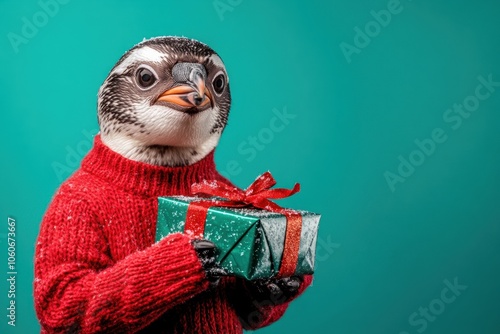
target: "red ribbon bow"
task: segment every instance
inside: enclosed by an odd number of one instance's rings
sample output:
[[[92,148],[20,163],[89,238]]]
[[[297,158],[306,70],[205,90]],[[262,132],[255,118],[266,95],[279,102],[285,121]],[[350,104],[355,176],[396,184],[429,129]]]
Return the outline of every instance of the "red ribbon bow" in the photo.
[[[296,193],[300,190],[300,186],[297,182],[292,189],[277,188],[271,189],[277,183],[269,171],[261,175],[245,190],[243,190],[223,182],[217,180],[213,181],[205,181],[191,185],[191,190],[193,194],[204,194],[224,198],[236,204],[247,205],[266,210],[276,212],[286,210],[269,199],[280,199],[288,197]]]
[[[186,221],[184,230],[193,234],[199,238],[203,235],[208,208],[213,206],[222,207],[246,207],[250,206],[285,215],[287,220],[284,248],[279,272],[279,276],[284,277],[293,275],[296,269],[298,260],[302,222],[302,215],[294,210],[286,209],[271,201],[271,199],[280,199],[288,197],[296,193],[300,190],[300,186],[297,182],[292,189],[277,188],[271,189],[277,183],[270,172],[265,172],[256,179],[250,186],[243,190],[218,180],[201,182],[192,185],[191,190],[193,194],[200,194],[214,196],[222,198],[224,200],[202,200],[191,202],[188,207]]]

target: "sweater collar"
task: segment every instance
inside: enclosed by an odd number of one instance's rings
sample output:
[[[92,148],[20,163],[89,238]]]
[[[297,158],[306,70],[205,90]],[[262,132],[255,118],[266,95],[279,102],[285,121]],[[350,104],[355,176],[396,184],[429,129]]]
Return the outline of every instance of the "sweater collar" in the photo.
[[[96,135],[94,141],[94,145],[92,149],[82,161],[82,169],[110,183],[127,191],[150,196],[191,195],[190,187],[193,183],[200,182],[205,179],[212,180],[217,177],[217,173],[214,160],[214,150],[201,160],[189,166],[173,167],[156,166],[128,159],[113,151],[101,141],[100,135]]]

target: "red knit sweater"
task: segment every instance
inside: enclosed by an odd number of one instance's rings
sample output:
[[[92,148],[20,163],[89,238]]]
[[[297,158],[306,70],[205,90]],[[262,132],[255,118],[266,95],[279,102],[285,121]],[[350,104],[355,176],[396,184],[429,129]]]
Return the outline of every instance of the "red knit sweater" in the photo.
[[[287,308],[288,303],[273,307],[269,301],[255,301],[246,286],[250,283],[231,277],[224,277],[216,288],[210,288],[200,263],[188,237],[182,234],[172,234],[155,244],[157,196],[190,195],[190,184],[204,180],[225,179],[216,171],[212,153],[199,162],[187,167],[162,167],[129,160],[111,150],[96,136],[94,146],[82,162],[81,168],[64,183],[55,195],[42,222],[36,246],[34,294],[36,311],[42,327],[42,333],[161,333],[242,333],[242,328],[255,329],[268,325],[281,317]],[[299,294],[310,284],[312,277],[307,275],[299,290]]]

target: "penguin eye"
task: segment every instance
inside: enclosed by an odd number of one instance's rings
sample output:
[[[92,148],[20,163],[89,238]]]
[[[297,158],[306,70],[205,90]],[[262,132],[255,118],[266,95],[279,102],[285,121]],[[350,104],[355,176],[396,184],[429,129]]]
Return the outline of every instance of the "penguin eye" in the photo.
[[[225,78],[223,74],[220,74],[216,76],[213,81],[213,87],[215,91],[217,94],[221,94],[225,87]]]
[[[143,88],[148,88],[152,86],[156,81],[157,80],[152,70],[148,69],[149,68],[141,67],[143,68],[139,68],[136,74],[137,81],[140,87]]]

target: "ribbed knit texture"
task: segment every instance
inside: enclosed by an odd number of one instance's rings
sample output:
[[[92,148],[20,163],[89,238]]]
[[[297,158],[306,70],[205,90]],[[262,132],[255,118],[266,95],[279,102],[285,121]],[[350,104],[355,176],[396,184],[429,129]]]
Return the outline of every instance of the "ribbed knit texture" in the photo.
[[[82,162],[82,166],[60,188],[52,200],[42,222],[36,246],[34,294],[36,311],[44,333],[242,333],[243,328],[256,329],[274,322],[282,316],[288,305],[271,306],[264,301],[255,301],[242,280],[229,277],[223,278],[217,288],[211,288],[189,238],[182,234],[172,234],[155,244],[157,196],[190,195],[190,184],[197,182],[217,179],[227,182],[215,169],[213,152],[197,163],[186,167],[162,167],[129,160],[111,150],[96,136],[93,148]],[[307,275],[299,294],[310,284],[312,277]]]

